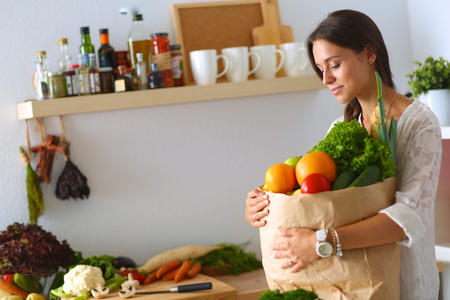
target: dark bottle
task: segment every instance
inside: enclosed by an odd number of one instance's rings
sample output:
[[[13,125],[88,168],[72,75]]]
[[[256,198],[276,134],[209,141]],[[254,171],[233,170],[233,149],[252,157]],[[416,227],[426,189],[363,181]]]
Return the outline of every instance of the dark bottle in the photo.
[[[83,61],[84,67],[88,68],[89,66],[89,53],[94,53],[95,55],[95,47],[91,43],[89,28],[90,27],[81,27],[80,29],[81,33],[81,37],[80,54],[83,54]]]
[[[118,74],[117,78],[114,83],[114,90],[115,92],[119,92],[132,91],[132,83],[130,78],[126,76],[125,77],[126,67],[123,65],[119,65],[118,68]]]
[[[164,85],[164,79],[162,75],[158,70],[157,64],[155,63],[151,63],[151,73],[149,76],[149,85],[150,89],[162,88],[166,87]]]
[[[116,69],[116,63],[115,52],[113,48],[109,43],[109,38],[108,29],[104,28],[100,30],[100,37],[101,45],[98,51],[99,62],[99,66],[100,68],[109,67]]]

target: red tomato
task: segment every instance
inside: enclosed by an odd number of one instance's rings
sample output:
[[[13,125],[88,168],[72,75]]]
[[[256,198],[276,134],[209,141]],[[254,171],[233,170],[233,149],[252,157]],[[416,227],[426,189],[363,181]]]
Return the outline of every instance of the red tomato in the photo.
[[[3,280],[8,283],[12,283],[14,279],[14,274],[10,273],[7,273],[3,275]]]
[[[145,281],[146,277],[146,275],[144,274],[138,274],[137,278],[138,276],[138,278],[134,280],[138,280],[141,285],[143,285]]]
[[[303,194],[313,194],[325,191],[330,191],[331,189],[331,185],[324,175],[318,173],[314,173],[305,177],[301,186],[301,190]]]

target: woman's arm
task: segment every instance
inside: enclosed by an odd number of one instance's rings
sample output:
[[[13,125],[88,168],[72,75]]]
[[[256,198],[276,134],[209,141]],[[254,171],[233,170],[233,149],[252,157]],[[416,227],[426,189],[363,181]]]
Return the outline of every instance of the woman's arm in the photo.
[[[404,238],[404,232],[402,228],[385,214],[381,213],[370,218],[353,224],[337,228],[336,229],[343,250],[347,250],[382,245],[400,241]],[[281,268],[291,268],[289,272],[296,272],[319,257],[316,252],[315,247],[317,240],[316,235],[316,231],[305,228],[291,228],[278,231],[279,235],[288,238],[286,242],[275,244],[272,248],[274,251],[274,258],[283,258],[288,262],[282,263]],[[328,232],[327,241],[332,244],[331,232]]]
[[[336,229],[342,246],[343,250],[362,248],[383,245],[400,241],[403,239],[405,234],[403,229],[385,214],[381,213],[370,218],[357,223],[341,227]]]

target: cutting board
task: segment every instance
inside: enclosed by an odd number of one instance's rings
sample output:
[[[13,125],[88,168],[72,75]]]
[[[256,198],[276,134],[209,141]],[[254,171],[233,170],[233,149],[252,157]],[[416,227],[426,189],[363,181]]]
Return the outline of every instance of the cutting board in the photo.
[[[278,0],[260,0],[261,7],[263,19],[263,24],[252,29],[252,33],[253,41],[254,45],[260,45],[275,44],[278,48],[281,43],[293,42],[294,40],[293,31],[291,26],[285,25],[281,25],[279,13]]]
[[[170,281],[159,280],[150,284],[144,286],[140,286],[136,291],[146,291],[170,289],[170,287],[180,285],[200,283],[211,282],[212,284],[212,289],[194,292],[180,293],[166,293],[158,294],[138,295],[137,294],[127,299],[132,300],[177,299],[187,300],[188,299],[197,299],[201,300],[204,299],[213,300],[217,299],[224,300],[235,300],[237,297],[237,290],[233,287],[214,278],[202,274],[198,274],[193,278],[183,280],[177,283]],[[112,300],[123,300],[118,294],[118,290],[101,299]],[[89,300],[97,300],[90,296]]]

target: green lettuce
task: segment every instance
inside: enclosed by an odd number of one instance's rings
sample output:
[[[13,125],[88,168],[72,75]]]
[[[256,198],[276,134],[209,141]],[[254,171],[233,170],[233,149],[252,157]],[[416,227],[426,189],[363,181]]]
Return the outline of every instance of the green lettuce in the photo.
[[[308,152],[313,152],[320,151],[328,153],[333,159],[337,166],[337,174],[339,175],[345,170],[349,170],[360,173],[368,166],[372,164],[378,164],[382,170],[379,180],[383,180],[386,178],[395,176],[396,165],[391,159],[391,148],[388,144],[369,134],[365,128],[361,126],[357,120],[353,120],[349,122],[342,122],[336,123],[334,127],[330,130],[326,137]]]

